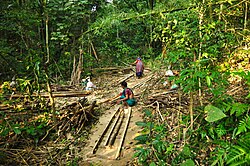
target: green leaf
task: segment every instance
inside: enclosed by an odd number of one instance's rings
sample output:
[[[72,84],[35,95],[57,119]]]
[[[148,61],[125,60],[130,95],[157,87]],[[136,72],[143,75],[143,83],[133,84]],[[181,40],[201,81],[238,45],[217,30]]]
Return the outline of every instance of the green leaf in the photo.
[[[205,112],[206,114],[207,112],[207,117],[204,119],[209,122],[214,122],[219,120],[227,116],[223,113],[223,111],[216,107],[211,105],[207,105],[204,110]]]
[[[145,144],[146,143],[148,139],[148,135],[146,134],[144,135],[140,135],[134,138],[134,140],[138,141],[138,144]]]
[[[206,76],[206,79],[208,87],[212,86],[211,85],[211,80],[209,76]]]
[[[185,162],[180,165],[181,166],[195,166],[195,164],[193,160],[189,159],[188,158]]]
[[[17,127],[16,127],[12,129],[14,130],[13,131],[17,134],[21,134],[21,130]]]
[[[145,112],[146,116],[148,116],[148,117],[152,115],[151,111],[147,110],[143,111]]]
[[[147,123],[143,122],[136,122],[136,125],[139,126],[143,127],[147,126]]]
[[[182,151],[182,153],[186,156],[190,156],[191,154],[190,148],[186,146],[185,146]]]
[[[8,127],[7,129],[3,130],[0,134],[0,136],[7,136],[9,134],[10,130]]]
[[[240,120],[239,125],[238,129],[237,127],[237,131],[236,135],[238,135],[244,132],[247,132],[247,129],[250,129],[250,120],[248,115],[246,115],[246,117],[244,119]]]
[[[214,127],[210,127],[208,131],[208,133],[211,138],[215,139],[215,136]]]
[[[158,166],[154,163],[156,162],[151,162],[149,166]]]
[[[36,134],[35,128],[33,126],[28,128],[27,127],[26,132],[29,134],[35,136]]]

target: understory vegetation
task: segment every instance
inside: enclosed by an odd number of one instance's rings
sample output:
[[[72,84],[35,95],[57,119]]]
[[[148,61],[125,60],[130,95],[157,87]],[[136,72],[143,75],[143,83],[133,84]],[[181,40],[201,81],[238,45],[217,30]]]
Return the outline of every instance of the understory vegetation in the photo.
[[[104,108],[95,105],[84,100],[80,100],[63,107],[63,103],[57,105],[51,92],[61,89],[67,91],[76,87],[81,90],[82,79],[88,76],[96,77],[101,75],[104,68],[113,67],[123,68],[130,67],[137,57],[141,57],[146,67],[153,72],[165,71],[169,69],[178,71],[178,76],[170,80],[180,86],[176,99],[179,103],[170,126],[168,117],[172,115],[168,109],[161,107],[162,118],[154,114],[154,109],[146,108],[142,110],[144,114],[144,120],[136,124],[143,128],[142,133],[135,138],[137,145],[134,154],[134,164],[146,166],[182,165],[180,166],[207,165],[211,166],[238,165],[245,166],[250,165],[250,90],[250,2],[246,0],[163,0],[159,1],[149,0],[105,0],[40,0],[36,1],[26,0],[6,0],[1,3],[0,49],[0,164],[7,165],[37,164],[35,155],[39,155],[43,165],[78,165],[80,158],[73,155],[77,153],[80,147],[73,147],[71,143],[76,144],[87,139],[89,129],[96,123]],[[181,104],[183,100],[187,101],[187,110],[182,110]],[[53,150],[49,149],[56,144],[62,144]],[[66,148],[67,154],[62,155]]]

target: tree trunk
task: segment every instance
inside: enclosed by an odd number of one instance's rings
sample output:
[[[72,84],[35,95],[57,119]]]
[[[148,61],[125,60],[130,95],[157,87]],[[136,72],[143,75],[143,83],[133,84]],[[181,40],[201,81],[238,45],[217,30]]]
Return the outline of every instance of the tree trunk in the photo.
[[[248,9],[248,3],[249,2],[245,1],[245,12],[244,25],[244,31],[248,30],[247,29],[247,23],[248,19],[247,21]],[[247,47],[248,43],[246,41],[245,43],[245,47]],[[246,39],[245,38],[245,40],[246,40]]]
[[[80,50],[80,53],[77,68],[76,65],[76,56],[74,55],[73,70],[72,69],[71,80],[70,85],[75,85],[80,84],[81,75],[83,62],[82,54],[82,50]]]
[[[200,62],[202,54],[202,44],[203,46],[202,39],[202,28],[204,13],[203,14],[204,10],[204,6],[203,8],[205,1],[206,0],[203,0],[199,13],[199,39],[200,37],[199,49],[198,58],[199,62]],[[199,76],[198,80],[199,82],[198,81],[199,87],[199,99],[201,107],[203,105],[202,100],[201,84],[201,79]],[[201,70],[200,65],[199,65],[198,69],[199,71]]]
[[[55,108],[54,97],[52,95],[51,85],[49,76],[48,75],[48,66],[50,62],[49,46],[49,39],[48,30],[49,32],[48,24],[49,18],[47,14],[46,18],[46,22],[45,20],[46,26],[45,24],[46,30],[46,45],[47,57],[47,61],[45,63],[45,71],[47,86],[48,91],[49,95],[50,102],[52,109],[53,120],[56,121],[55,112]]]

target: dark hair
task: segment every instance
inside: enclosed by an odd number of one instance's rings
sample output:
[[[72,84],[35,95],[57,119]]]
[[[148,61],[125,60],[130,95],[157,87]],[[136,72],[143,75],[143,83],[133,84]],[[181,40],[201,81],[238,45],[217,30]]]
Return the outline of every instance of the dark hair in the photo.
[[[125,87],[127,87],[127,83],[124,81],[120,83],[122,84],[121,85]]]

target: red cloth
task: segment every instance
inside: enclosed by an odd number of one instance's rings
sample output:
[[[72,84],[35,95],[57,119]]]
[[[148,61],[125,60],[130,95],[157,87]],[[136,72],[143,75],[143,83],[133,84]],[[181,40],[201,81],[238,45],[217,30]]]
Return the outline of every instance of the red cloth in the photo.
[[[129,97],[133,92],[128,88],[124,89],[126,90],[122,90],[124,91],[120,93],[120,96],[124,95],[125,96],[128,94]]]

